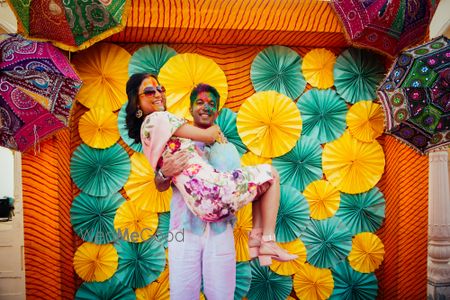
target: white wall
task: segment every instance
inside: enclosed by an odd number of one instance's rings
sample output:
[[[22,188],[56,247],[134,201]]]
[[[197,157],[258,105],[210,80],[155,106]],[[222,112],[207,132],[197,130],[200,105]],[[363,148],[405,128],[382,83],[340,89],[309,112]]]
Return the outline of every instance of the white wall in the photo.
[[[13,197],[14,195],[14,159],[12,151],[4,147],[0,147],[0,197],[6,196]]]

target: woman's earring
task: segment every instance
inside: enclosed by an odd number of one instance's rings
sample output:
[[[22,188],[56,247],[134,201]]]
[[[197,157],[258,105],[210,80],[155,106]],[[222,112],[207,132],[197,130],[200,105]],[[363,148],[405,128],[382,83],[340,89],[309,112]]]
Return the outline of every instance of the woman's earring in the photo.
[[[136,114],[136,118],[138,118],[138,119],[142,117],[143,115],[143,111],[140,109],[137,110],[135,116]]]

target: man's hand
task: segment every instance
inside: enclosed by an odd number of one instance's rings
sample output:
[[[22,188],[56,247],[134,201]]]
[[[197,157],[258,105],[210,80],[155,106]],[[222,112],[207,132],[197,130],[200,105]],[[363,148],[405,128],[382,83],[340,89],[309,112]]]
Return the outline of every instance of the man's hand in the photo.
[[[166,190],[170,187],[171,182],[170,178],[177,175],[182,172],[183,169],[187,168],[188,164],[189,157],[189,153],[185,151],[180,151],[173,154],[164,155],[163,160],[163,165],[160,170],[165,178],[161,177],[158,171],[154,179],[155,184],[158,191],[162,192]]]

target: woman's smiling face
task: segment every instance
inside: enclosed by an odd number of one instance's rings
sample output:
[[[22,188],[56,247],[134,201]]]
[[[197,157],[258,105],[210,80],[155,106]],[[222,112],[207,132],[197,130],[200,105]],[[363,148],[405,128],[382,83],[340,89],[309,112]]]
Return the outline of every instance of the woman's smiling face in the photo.
[[[165,91],[164,87],[160,86],[156,79],[152,77],[146,77],[142,82],[139,88],[139,105],[144,114],[147,115],[153,112],[158,111],[166,111],[166,102]]]

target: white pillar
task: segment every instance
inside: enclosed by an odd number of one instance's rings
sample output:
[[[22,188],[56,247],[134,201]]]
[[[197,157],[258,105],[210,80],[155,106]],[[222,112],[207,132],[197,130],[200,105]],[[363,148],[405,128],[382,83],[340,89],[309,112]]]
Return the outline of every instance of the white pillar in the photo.
[[[448,151],[446,149],[429,153],[429,209],[428,266],[428,299],[450,299],[450,203],[449,186],[448,163]]]

